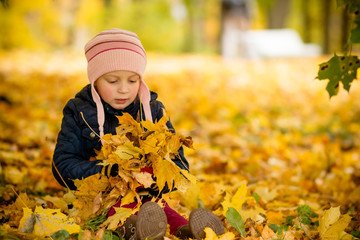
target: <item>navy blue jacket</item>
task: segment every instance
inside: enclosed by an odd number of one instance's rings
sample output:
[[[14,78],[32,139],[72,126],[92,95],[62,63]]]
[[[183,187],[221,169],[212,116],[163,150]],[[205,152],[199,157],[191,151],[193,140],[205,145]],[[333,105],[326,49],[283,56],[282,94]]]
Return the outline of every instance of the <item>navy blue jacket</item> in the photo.
[[[80,113],[82,112],[86,121],[95,132],[99,133],[96,105],[92,98],[91,91],[91,85],[89,84],[82,89],[74,98],[69,100],[63,110],[63,116],[60,133],[59,132],[53,158],[54,163],[61,176],[69,187],[70,189],[75,190],[76,188],[72,180],[77,179],[81,179],[95,174],[101,172],[103,166],[97,165],[101,160],[90,161],[89,159],[96,156],[95,149],[100,150],[102,145],[99,139],[85,123]],[[123,110],[115,110],[109,104],[102,102],[104,107],[105,113],[104,134],[110,133],[116,135],[116,128],[119,124],[116,115],[120,116],[125,112],[130,113],[136,120],[140,107],[139,101],[135,101]],[[161,102],[157,100],[157,94],[151,91],[151,96],[150,107],[154,122],[160,119],[163,115],[163,110],[164,106]],[[188,169],[189,165],[184,155],[182,146],[179,150],[179,158],[173,159],[176,165],[183,169]],[[52,169],[55,178],[61,185],[66,186],[53,165]],[[175,132],[170,120],[167,125],[170,131]]]

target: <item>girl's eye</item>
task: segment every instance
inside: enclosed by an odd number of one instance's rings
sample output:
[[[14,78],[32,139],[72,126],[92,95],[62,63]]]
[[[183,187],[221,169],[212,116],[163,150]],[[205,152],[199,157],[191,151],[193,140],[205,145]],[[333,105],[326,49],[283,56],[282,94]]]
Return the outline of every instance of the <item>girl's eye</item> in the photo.
[[[105,80],[109,83],[116,83],[118,81],[114,79],[107,79]]]
[[[132,83],[137,83],[138,79],[130,79],[129,82]]]

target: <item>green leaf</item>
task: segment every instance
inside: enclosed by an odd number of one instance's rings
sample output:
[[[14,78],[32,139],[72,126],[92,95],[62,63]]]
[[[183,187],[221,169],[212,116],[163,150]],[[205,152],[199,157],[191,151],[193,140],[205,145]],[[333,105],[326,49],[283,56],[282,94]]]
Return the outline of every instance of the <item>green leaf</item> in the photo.
[[[198,198],[197,201],[198,199],[198,208],[205,208],[205,206],[201,199]]]
[[[341,82],[345,90],[349,91],[352,81],[357,78],[357,71],[360,66],[360,59],[356,56],[337,56],[336,54],[327,62],[323,63],[319,65],[319,69],[317,78],[320,80],[329,79],[326,89],[331,97],[337,94],[339,89],[339,83]]]
[[[313,218],[318,216],[309,206],[305,204],[306,205],[299,205],[297,209],[298,212],[300,216],[309,217],[309,218]]]
[[[307,225],[311,225],[312,222],[310,218],[305,216],[299,216],[299,221],[304,224]]]
[[[254,198],[257,204],[258,202],[259,204],[259,195],[256,193],[254,193],[250,196],[254,197]]]
[[[104,235],[102,239],[103,240],[118,240],[123,239],[119,236],[117,235],[119,234],[114,234],[117,232],[110,230],[106,230]]]
[[[277,233],[277,234],[282,235],[282,234],[284,231],[288,231],[288,226],[284,225],[281,225],[278,230]]]
[[[348,6],[349,12],[352,13],[356,13],[360,8],[360,0],[338,0],[337,2],[338,6]]]
[[[349,232],[351,233],[350,234],[355,237],[360,238],[360,229],[359,231],[353,230]]]
[[[318,217],[318,215],[307,205],[299,205],[297,209],[299,215],[298,220],[302,223],[306,225],[312,225],[313,223],[312,218]]]
[[[61,230],[57,232],[52,235],[51,238],[55,240],[65,240],[70,237],[70,233],[69,235],[68,231],[65,230]]]
[[[236,230],[240,232],[242,236],[245,236],[246,234],[244,223],[244,221],[239,213],[235,208],[231,207],[229,207],[227,212],[226,213],[226,217],[229,222]]]
[[[275,224],[271,224],[269,225],[268,225],[270,229],[272,229],[276,234],[277,230],[278,232],[279,226]]]
[[[294,224],[293,219],[295,219],[291,216],[287,216],[286,219],[286,224],[290,226],[293,226]]]
[[[271,229],[276,233],[280,235],[285,231],[288,231],[288,226],[284,225],[281,225],[279,226],[275,224],[271,224],[269,225],[268,225],[270,229]]]

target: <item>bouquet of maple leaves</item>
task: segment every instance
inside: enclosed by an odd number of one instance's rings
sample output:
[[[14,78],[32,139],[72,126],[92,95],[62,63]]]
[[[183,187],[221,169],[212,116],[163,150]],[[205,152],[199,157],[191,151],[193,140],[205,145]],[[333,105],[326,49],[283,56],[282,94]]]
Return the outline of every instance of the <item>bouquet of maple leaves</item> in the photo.
[[[139,188],[148,188],[152,185],[157,184],[160,193],[166,185],[171,186],[184,193],[189,185],[196,182],[196,178],[187,171],[178,167],[172,160],[178,155],[178,150],[182,145],[193,149],[191,137],[185,137],[179,134],[170,132],[165,124],[168,120],[165,114],[160,120],[155,123],[148,121],[137,122],[130,114],[126,113],[118,117],[119,125],[116,129],[116,135],[107,134],[102,137],[103,145],[96,158],[103,161],[99,164],[104,166],[102,173],[97,174],[81,180],[74,180],[77,187],[75,194],[77,198],[73,203],[76,210],[76,216],[80,217],[82,220],[86,220],[99,214],[105,209],[112,207],[115,203],[121,200],[121,206],[115,209],[117,213],[107,219],[103,224],[109,229],[114,229],[120,222],[124,222],[126,218],[138,210],[141,205],[141,201],[138,191]],[[137,198],[138,205],[136,209],[129,209],[120,207],[133,202]],[[118,172],[116,176],[110,176],[111,167],[116,164],[118,165]],[[152,168],[153,174],[141,170],[145,168]]]

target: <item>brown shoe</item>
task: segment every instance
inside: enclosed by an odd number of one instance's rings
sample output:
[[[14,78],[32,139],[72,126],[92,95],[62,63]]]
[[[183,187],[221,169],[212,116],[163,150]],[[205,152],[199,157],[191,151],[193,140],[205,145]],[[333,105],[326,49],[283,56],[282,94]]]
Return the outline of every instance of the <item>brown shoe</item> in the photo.
[[[218,217],[209,210],[200,208],[194,210],[190,213],[189,220],[189,224],[191,232],[193,235],[193,237],[199,240],[205,238],[205,234],[204,229],[207,227],[211,228],[216,234],[217,235],[221,235],[225,233],[224,227],[222,223]]]
[[[131,215],[124,223],[121,227],[117,228],[116,231],[118,231],[125,240],[136,240],[136,226],[137,216],[135,215]]]
[[[184,226],[180,226],[177,230],[175,234],[176,237],[180,239],[185,239],[194,238],[192,232],[191,234],[190,226],[188,225],[182,225]]]
[[[166,232],[167,226],[167,220],[165,212],[163,210],[157,203],[149,201],[145,203],[141,206],[137,217],[136,228],[136,232],[137,240],[146,240],[144,239],[158,240],[163,239]]]

